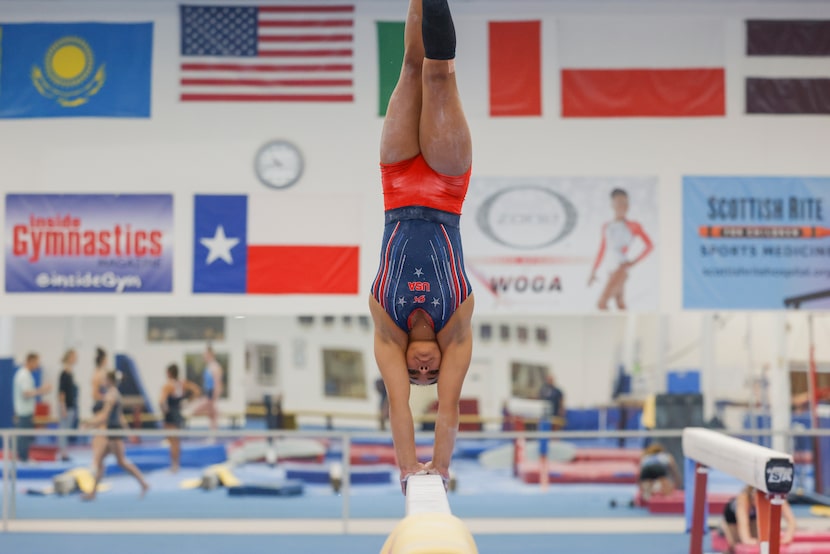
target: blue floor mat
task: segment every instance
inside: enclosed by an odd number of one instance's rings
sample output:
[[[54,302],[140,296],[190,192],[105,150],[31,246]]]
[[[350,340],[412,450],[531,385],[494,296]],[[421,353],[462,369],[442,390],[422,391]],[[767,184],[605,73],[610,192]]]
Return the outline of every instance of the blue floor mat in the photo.
[[[332,535],[328,536],[282,535],[154,535],[150,529],[146,534],[27,534],[20,533],[0,534],[0,552],[39,553],[59,551],[63,554],[88,554],[92,552],[117,552],[121,554],[222,554],[229,552],[302,552],[306,554],[366,554],[380,551],[386,537],[375,535]],[[564,534],[560,535],[481,535],[476,538],[479,554],[548,554],[552,553],[609,554],[684,554],[688,551],[688,538],[681,534],[594,534],[588,535]]]

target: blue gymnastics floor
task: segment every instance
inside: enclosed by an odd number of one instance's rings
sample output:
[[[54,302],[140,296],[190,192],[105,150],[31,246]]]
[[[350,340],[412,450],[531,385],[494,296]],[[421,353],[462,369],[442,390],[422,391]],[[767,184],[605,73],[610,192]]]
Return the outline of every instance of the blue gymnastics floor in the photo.
[[[0,552],[19,554],[47,554],[54,551],[63,554],[86,554],[104,552],[123,554],[225,554],[231,552],[294,552],[306,554],[371,554],[380,552],[385,537],[372,535],[323,536],[211,535],[207,537],[196,535],[153,535],[149,529],[147,534],[40,534],[20,533],[0,534]],[[685,535],[665,534],[598,534],[592,535],[563,534],[559,535],[484,535],[476,538],[480,554],[572,554],[685,554],[688,550],[688,539]]]
[[[185,479],[199,477],[202,470],[185,469],[175,475],[165,470],[147,472],[147,478],[152,488],[145,498],[138,500],[138,486],[133,479],[122,474],[104,478],[113,489],[100,495],[94,503],[81,502],[79,496],[31,496],[21,493],[23,489],[45,487],[50,481],[27,480],[19,482],[16,516],[25,519],[61,519],[252,518],[340,518],[344,501],[326,485],[306,485],[303,496],[282,498],[244,497],[229,497],[225,489],[210,491],[180,489],[179,485]],[[629,509],[626,504],[635,495],[636,485],[556,485],[543,492],[538,485],[525,484],[514,478],[509,470],[484,470],[475,462],[460,459],[454,466],[459,474],[458,491],[449,495],[453,512],[461,518],[545,518],[601,517],[609,518],[646,517],[646,509]],[[353,486],[350,498],[350,513],[353,518],[399,518],[404,516],[404,502],[394,474],[388,484]],[[264,464],[250,464],[232,469],[242,482],[265,483],[281,479],[283,475],[279,468],[271,468]],[[740,490],[741,484],[729,478],[722,479],[713,474],[710,490]],[[609,506],[612,499],[622,506],[614,509]]]

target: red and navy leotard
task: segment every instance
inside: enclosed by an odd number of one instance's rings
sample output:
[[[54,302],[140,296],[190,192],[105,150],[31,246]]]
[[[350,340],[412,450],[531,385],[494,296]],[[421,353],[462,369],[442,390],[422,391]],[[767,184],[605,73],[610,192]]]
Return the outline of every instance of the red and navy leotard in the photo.
[[[471,294],[472,289],[464,267],[459,225],[462,204],[469,184],[470,172],[459,176],[449,176],[438,173],[428,166],[421,154],[414,158],[392,164],[381,164],[385,211],[385,224],[379,271],[372,285],[372,294],[399,327],[407,333],[411,327],[410,322],[414,312],[420,309],[427,314],[436,333],[440,331],[463,301]]]

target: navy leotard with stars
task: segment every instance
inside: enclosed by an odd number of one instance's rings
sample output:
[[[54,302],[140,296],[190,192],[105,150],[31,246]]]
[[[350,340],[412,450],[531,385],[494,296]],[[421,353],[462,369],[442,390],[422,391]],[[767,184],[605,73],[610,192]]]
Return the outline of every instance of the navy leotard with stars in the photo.
[[[464,267],[458,215],[429,208],[412,206],[387,211],[379,270],[372,286],[372,294],[399,327],[406,332],[410,331],[412,314],[422,309],[429,318],[436,333],[442,329],[461,304],[473,292]]]

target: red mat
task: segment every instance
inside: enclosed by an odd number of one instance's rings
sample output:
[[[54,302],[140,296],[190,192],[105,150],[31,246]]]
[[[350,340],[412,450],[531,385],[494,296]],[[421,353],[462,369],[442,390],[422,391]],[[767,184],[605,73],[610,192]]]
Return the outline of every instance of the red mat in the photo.
[[[572,463],[548,462],[549,483],[636,483],[639,473],[639,465],[633,462],[619,461],[587,461]],[[540,464],[536,462],[524,462],[519,465],[519,476],[526,483],[540,483]]]
[[[668,495],[653,495],[649,501],[644,501],[638,492],[635,497],[635,505],[640,506],[647,507],[650,513],[661,514],[682,514],[685,510],[685,495],[683,491],[676,490]],[[727,493],[707,493],[708,510],[711,515],[718,515],[722,514],[725,506],[734,495]]]
[[[596,461],[627,461],[639,463],[642,451],[639,449],[617,448],[578,448],[573,462]]]
[[[796,532],[793,543],[785,545],[781,545],[780,554],[830,554],[830,533],[803,531],[805,532]],[[727,552],[728,548],[726,539],[719,533],[715,532],[712,536],[711,546],[712,550],[719,552]],[[757,554],[761,551],[758,545],[737,545],[735,550],[737,554]]]
[[[38,445],[32,444],[29,449],[29,461],[56,461],[58,449],[56,446],[42,445]],[[4,454],[2,450],[0,450],[0,460],[4,459]]]

